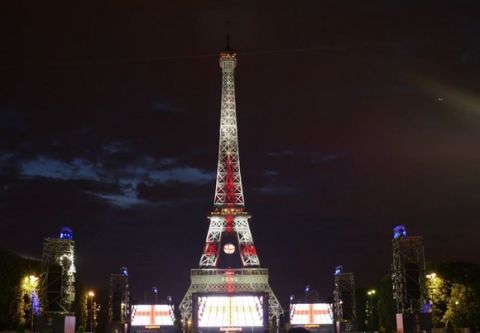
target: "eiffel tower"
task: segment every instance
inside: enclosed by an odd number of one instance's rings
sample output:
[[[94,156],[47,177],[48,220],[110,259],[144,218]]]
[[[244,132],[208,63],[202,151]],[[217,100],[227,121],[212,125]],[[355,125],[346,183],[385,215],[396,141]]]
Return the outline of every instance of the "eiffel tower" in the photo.
[[[191,269],[191,284],[180,305],[181,315],[184,323],[191,323],[192,317],[192,296],[197,293],[219,295],[251,294],[262,293],[268,296],[268,317],[271,324],[277,322],[283,310],[269,284],[268,269],[260,267],[260,263],[249,225],[250,216],[245,208],[240,169],[237,128],[234,80],[234,73],[237,63],[237,56],[230,48],[227,41],[227,47],[224,52],[220,53],[219,63],[222,70],[222,86],[220,132],[217,174],[213,210],[208,217],[210,223],[204,248],[199,263],[199,268]]]

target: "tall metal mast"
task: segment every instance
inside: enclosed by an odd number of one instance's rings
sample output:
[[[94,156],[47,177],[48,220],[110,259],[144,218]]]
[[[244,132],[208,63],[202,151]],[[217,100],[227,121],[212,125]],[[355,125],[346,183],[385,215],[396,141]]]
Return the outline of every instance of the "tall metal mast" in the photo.
[[[268,315],[270,320],[278,320],[283,311],[269,284],[268,269],[260,268],[260,263],[249,225],[250,216],[244,206],[244,198],[240,170],[234,82],[234,73],[237,63],[236,54],[230,49],[227,38],[227,48],[220,54],[219,63],[222,70],[222,88],[219,145],[217,173],[213,211],[208,215],[209,227],[204,248],[199,263],[199,268],[191,270],[191,284],[179,307],[184,321],[192,319],[193,294],[198,293],[218,294],[255,293],[268,293]]]
[[[222,236],[225,232],[236,234],[238,240],[235,245],[240,258],[242,267],[258,267],[260,264],[249,226],[249,215],[244,209],[244,198],[241,177],[238,141],[234,81],[234,73],[237,63],[236,54],[231,50],[227,38],[227,47],[224,52],[220,53],[219,63],[222,70],[222,89],[221,112],[218,160],[216,184],[214,202],[214,211],[209,215],[210,225],[206,240],[206,244],[200,260],[200,267],[217,267],[219,258],[221,254]]]
[[[235,90],[234,83],[234,73],[237,62],[236,54],[231,51],[228,44],[227,49],[220,54],[219,64],[222,69],[222,86],[221,109],[220,130],[218,160],[216,186],[214,201],[214,205],[218,208],[231,207],[244,207],[244,200],[240,169],[240,164],[238,144],[238,135],[236,115]]]

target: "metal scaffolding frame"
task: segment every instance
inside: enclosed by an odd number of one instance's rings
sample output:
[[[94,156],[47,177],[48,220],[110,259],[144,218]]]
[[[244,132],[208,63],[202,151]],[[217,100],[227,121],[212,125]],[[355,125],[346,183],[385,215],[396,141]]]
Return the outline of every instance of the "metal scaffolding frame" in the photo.
[[[119,327],[125,328],[125,324],[129,322],[130,301],[129,284],[129,280],[127,271],[125,267],[121,268],[122,273],[114,273],[110,274],[109,296],[108,309],[108,323],[110,328]]]
[[[42,261],[42,275],[41,282],[42,304],[43,311],[48,314],[54,314],[65,315],[72,312],[72,307],[75,297],[75,276],[74,253],[74,242],[72,239],[50,238],[45,238],[44,241]],[[52,270],[56,268],[62,271],[55,275]],[[54,288],[59,290],[52,290]]]
[[[392,276],[393,288],[393,293],[398,313],[412,313],[416,314],[420,313],[421,306],[427,302],[427,296],[425,270],[425,262],[423,238],[419,236],[400,236],[392,240],[393,254]]]
[[[356,306],[355,291],[354,274],[343,272],[343,268],[338,266],[335,272],[334,279],[335,286],[334,291],[334,301],[333,308],[336,321],[342,323],[343,330],[348,332],[354,330],[356,326]],[[348,307],[344,305],[348,303]]]

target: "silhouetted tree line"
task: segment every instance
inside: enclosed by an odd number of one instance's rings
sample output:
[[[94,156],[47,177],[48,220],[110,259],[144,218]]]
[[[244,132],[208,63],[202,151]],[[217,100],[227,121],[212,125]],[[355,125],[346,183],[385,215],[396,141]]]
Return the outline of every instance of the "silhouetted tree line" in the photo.
[[[480,328],[480,264],[455,262],[431,263],[426,271],[435,272],[435,276],[431,275],[427,282],[428,297],[432,302],[432,317],[434,327],[445,327],[449,330],[462,327]],[[14,330],[26,324],[24,309],[18,309],[21,303],[21,282],[24,277],[30,275],[40,276],[41,264],[39,260],[27,259],[7,250],[0,248],[0,330]],[[368,331],[372,330],[389,333],[395,331],[395,316],[396,310],[393,295],[391,275],[387,275],[374,286],[376,293],[374,297],[367,296],[367,288],[356,288],[357,323],[359,331]],[[77,278],[76,289],[76,297],[73,309],[77,318],[77,326],[87,327],[87,307],[86,290]],[[98,295],[97,302],[101,305],[98,321],[98,329],[104,330],[107,324],[108,290],[102,290]]]
[[[475,329],[480,329],[480,264],[459,262],[445,262],[430,264],[430,271],[435,272],[435,276],[427,280],[429,296],[432,301],[434,325],[441,327],[446,327],[450,324],[453,328],[468,327]]]
[[[21,281],[26,276],[34,275],[38,277],[41,275],[41,260],[28,259],[21,256],[10,251],[0,248],[0,331],[11,330],[23,331],[24,328],[28,328],[30,324],[31,312],[30,300],[22,302]],[[76,287],[76,296],[73,308],[76,318],[77,326],[86,326],[86,313],[87,309],[86,296],[86,290],[77,278]],[[21,309],[22,305],[27,308]]]
[[[7,250],[0,248],[0,330],[10,330],[15,329],[24,323],[25,320],[23,311],[20,311],[19,306],[21,302],[21,281],[24,276],[33,275],[39,276],[41,263],[36,260],[27,259]]]
[[[480,328],[480,264],[456,262],[430,263],[426,272],[432,273],[427,280],[427,295],[432,304],[432,317],[433,327],[443,327],[453,332],[456,328],[471,328],[474,333]],[[391,276],[387,275],[373,287],[376,291],[375,296],[369,301],[366,288],[356,288],[357,321],[359,331],[370,331],[371,327],[367,317],[367,312],[373,310],[373,330],[381,332],[395,332],[395,322],[396,306],[393,297],[392,281]]]

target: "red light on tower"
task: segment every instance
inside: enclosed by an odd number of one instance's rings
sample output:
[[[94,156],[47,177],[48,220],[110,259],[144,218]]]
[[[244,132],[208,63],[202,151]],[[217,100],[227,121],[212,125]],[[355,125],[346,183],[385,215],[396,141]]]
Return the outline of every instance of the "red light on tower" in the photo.
[[[205,247],[204,253],[208,255],[214,255],[216,254],[218,249],[216,244],[214,243],[207,243]]]
[[[248,256],[251,255],[255,255],[256,253],[256,249],[254,245],[252,244],[248,244],[243,247],[243,254]]]
[[[226,289],[228,293],[233,293],[235,290],[235,273],[232,271],[226,271],[225,273]]]

